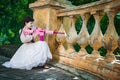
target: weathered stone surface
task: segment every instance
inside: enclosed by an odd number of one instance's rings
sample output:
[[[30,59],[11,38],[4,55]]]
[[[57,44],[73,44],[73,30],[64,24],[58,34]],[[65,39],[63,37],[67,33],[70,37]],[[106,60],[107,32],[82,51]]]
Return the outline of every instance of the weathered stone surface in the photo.
[[[12,69],[3,67],[1,64],[6,61],[10,59],[7,58],[2,56],[0,56],[0,80],[74,80],[75,76],[76,77],[78,78],[75,80],[85,80],[81,77],[78,77],[68,72],[63,70],[56,67],[52,67],[52,65],[50,69],[36,68],[31,69],[33,70],[26,70]]]
[[[66,64],[75,68],[80,69],[82,68],[98,75],[102,75],[105,79],[109,79],[111,80],[116,79],[116,80],[120,79],[119,73],[120,74],[119,62],[117,63],[116,64],[115,57],[113,54],[114,49],[117,47],[118,47],[118,38],[117,34],[115,30],[114,23],[114,17],[116,13],[120,11],[120,1],[118,0],[102,0],[92,3],[79,6],[70,8],[68,9],[65,4],[69,5],[66,1],[60,0],[39,0],[32,4],[30,4],[30,8],[33,10],[34,16],[35,21],[39,27],[45,28],[49,30],[55,30],[59,31],[60,27],[60,23],[63,24],[63,27],[66,33],[66,34],[70,36],[72,38],[69,40],[68,41],[66,36],[66,38],[62,38],[58,40],[56,41],[56,37],[57,36],[53,35],[46,36],[46,40],[48,43],[52,53],[53,53],[53,56],[54,60],[60,63]],[[81,48],[80,52],[76,52],[72,45],[75,43],[77,43],[77,39],[76,41],[77,35],[75,34],[74,36],[75,31],[75,27],[76,16],[79,17],[85,15],[85,14],[89,14],[89,16],[93,16],[95,19],[95,26],[93,30],[92,34],[88,34],[86,38],[84,37],[84,33],[88,32],[87,31],[87,29],[82,29],[82,33],[81,36],[83,37],[79,37],[80,42],[79,43],[79,44]],[[103,35],[102,36],[100,25],[101,18],[102,18],[104,14],[105,14],[107,13],[109,20],[109,25],[105,34]],[[107,49],[108,53],[104,58],[99,57],[100,55],[98,51],[99,47],[100,49],[101,47],[105,47]],[[88,56],[85,48],[89,45],[93,48],[93,53],[95,53],[91,55],[90,53]],[[84,19],[83,17],[83,25],[87,25],[87,17]],[[57,46],[62,47],[58,49]],[[57,44],[57,42],[58,41],[60,44]],[[84,39],[85,39],[83,42],[81,41]],[[83,26],[83,28],[85,27],[87,26]],[[69,35],[69,31],[70,31],[70,35]],[[81,42],[83,43],[81,46]],[[61,21],[61,22],[58,21],[62,20]],[[82,55],[79,54],[82,53]],[[74,26],[74,27],[70,27],[73,26]],[[56,49],[57,47],[57,51]]]
[[[19,47],[18,45],[2,45],[0,48],[0,55],[1,55],[11,58]]]

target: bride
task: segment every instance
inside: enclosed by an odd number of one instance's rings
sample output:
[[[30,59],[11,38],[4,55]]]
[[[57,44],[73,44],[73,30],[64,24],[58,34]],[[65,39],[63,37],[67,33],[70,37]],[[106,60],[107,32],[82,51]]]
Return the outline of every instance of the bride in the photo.
[[[23,44],[21,45],[13,56],[10,60],[11,61],[8,61],[2,64],[4,66],[8,68],[23,69],[30,70],[34,67],[41,66],[45,66],[46,68],[49,66],[46,66],[46,62],[50,60],[51,58],[52,60],[52,56],[47,43],[44,40],[35,42],[35,37],[36,39],[37,34],[33,33],[34,34],[24,34],[24,32],[22,31],[27,30],[33,29],[32,25],[33,26],[34,19],[28,16],[24,19],[23,24],[24,26],[22,30],[21,31],[20,35],[20,39]]]

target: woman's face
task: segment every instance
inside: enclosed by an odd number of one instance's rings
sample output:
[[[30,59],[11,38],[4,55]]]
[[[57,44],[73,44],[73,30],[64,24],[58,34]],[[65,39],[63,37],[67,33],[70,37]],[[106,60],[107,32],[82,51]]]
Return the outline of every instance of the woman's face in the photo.
[[[33,22],[31,21],[27,23],[25,23],[25,25],[27,28],[31,28],[33,26]]]

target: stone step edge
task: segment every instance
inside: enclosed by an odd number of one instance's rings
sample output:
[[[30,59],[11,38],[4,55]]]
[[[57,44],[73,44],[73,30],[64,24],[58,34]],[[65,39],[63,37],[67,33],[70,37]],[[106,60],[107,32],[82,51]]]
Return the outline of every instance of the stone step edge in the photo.
[[[73,74],[79,78],[80,77],[86,80],[107,80],[101,76],[89,71],[81,69],[77,69],[75,68],[62,63],[54,62],[48,62],[47,64],[51,65],[55,67],[57,67],[64,70],[69,72]],[[91,78],[94,77],[98,79]],[[86,76],[83,75],[87,74],[86,75]]]

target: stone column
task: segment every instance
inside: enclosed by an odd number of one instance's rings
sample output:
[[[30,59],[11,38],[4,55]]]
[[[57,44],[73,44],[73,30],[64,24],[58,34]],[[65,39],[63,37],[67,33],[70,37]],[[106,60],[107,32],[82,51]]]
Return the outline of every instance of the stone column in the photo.
[[[114,11],[107,11],[107,14],[109,18],[109,23],[108,28],[105,34],[104,33],[103,43],[104,41],[104,46],[107,50],[107,54],[105,58],[106,61],[109,62],[110,62],[116,59],[113,53],[113,52],[118,46],[118,38],[119,38],[117,33],[115,29],[114,22],[114,18],[116,14],[116,12]]]
[[[83,56],[87,55],[87,53],[85,49],[85,48],[88,44],[89,38],[89,34],[87,28],[87,24],[89,17],[90,19],[90,14],[89,14],[83,13],[85,14],[81,14],[81,17],[83,21],[82,27],[80,32],[78,36],[78,40],[77,41],[80,46],[81,46],[81,50],[79,52],[81,56]]]
[[[56,40],[58,43],[57,53],[65,53],[65,49],[63,45],[66,40],[66,34],[65,30],[63,26],[63,18],[59,18],[58,20],[59,24],[58,26],[60,26],[59,32],[64,32],[64,34],[57,34],[56,39]]]
[[[75,52],[75,48],[74,50],[73,45],[77,40],[77,33],[75,29],[76,16],[75,18],[75,16],[71,16],[69,17],[71,21],[70,25],[71,23],[70,27],[66,40],[67,40],[68,46],[67,52],[70,53]]]
[[[91,35],[90,34],[89,42],[90,46],[94,49],[91,55],[91,57],[95,59],[99,57],[100,57],[100,55],[98,51],[97,51],[101,46],[102,48],[102,40],[103,36],[100,28],[100,21],[103,15],[103,14],[100,10],[99,12],[95,12],[93,15],[95,19],[95,26]],[[100,12],[101,12],[101,13],[100,14]]]
[[[54,30],[59,31],[57,30],[61,27],[59,26],[57,26],[57,10],[65,8],[65,2],[63,7],[62,4],[62,2],[61,4],[59,0],[55,1],[57,0],[38,0],[35,2],[30,4],[29,6],[33,11],[33,16],[35,20],[35,22],[37,25],[38,26],[45,29],[49,30],[53,30],[54,32]],[[56,47],[56,43],[55,38],[56,35],[47,35],[46,38],[46,40],[48,43],[52,53],[54,53]]]

